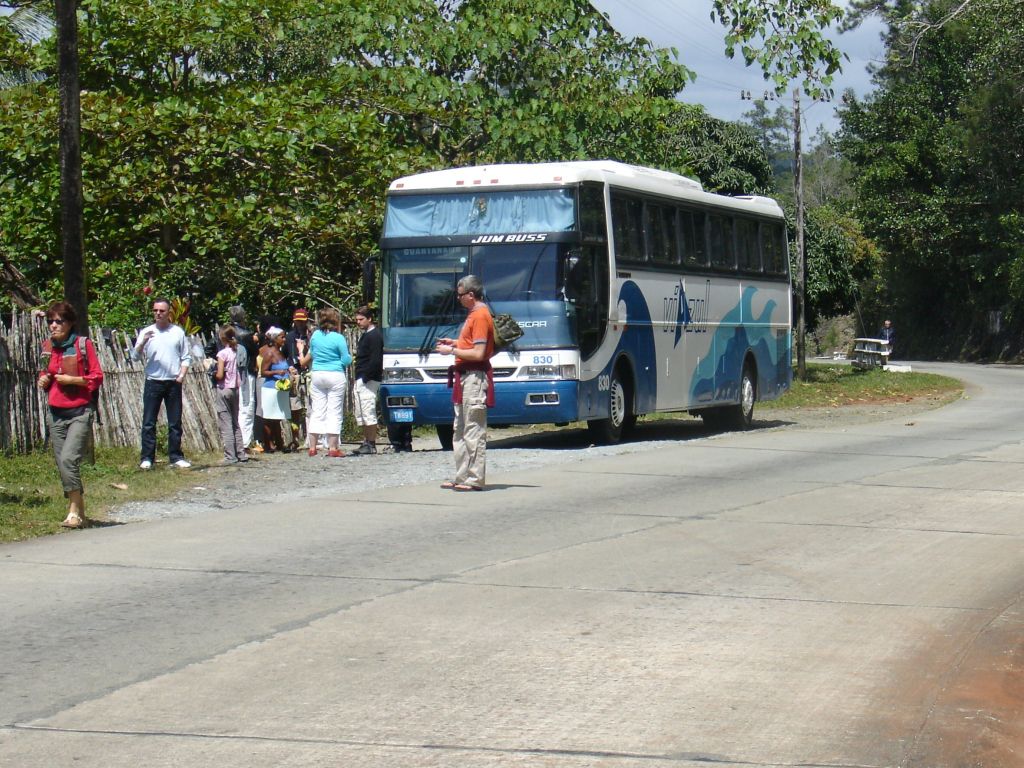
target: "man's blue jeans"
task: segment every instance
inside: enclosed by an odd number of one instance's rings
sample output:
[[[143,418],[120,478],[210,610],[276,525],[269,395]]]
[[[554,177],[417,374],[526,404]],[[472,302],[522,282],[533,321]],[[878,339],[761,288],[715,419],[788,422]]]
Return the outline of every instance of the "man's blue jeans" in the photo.
[[[173,379],[167,380],[146,379],[144,387],[143,398],[143,420],[141,432],[141,449],[140,460],[154,461],[156,446],[156,424],[161,405],[165,404],[168,427],[168,455],[171,463],[184,458],[181,448],[182,432],[181,420],[182,410],[182,385]]]

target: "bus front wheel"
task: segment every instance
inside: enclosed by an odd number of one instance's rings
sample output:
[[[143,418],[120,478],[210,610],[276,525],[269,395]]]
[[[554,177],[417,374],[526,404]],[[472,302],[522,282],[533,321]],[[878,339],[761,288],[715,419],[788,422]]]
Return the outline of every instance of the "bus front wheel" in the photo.
[[[636,417],[634,412],[632,392],[628,382],[622,378],[618,369],[610,376],[609,387],[609,418],[593,420],[587,422],[589,432],[594,442],[604,444],[615,444],[621,441],[623,437],[627,435],[635,423]]]

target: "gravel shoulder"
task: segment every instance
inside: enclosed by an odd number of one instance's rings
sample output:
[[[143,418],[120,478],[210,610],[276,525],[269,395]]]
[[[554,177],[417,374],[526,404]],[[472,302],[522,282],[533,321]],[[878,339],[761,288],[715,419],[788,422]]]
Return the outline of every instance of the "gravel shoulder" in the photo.
[[[110,523],[124,523],[201,515],[258,502],[262,503],[355,492],[406,485],[439,483],[450,476],[453,466],[452,453],[442,451],[434,436],[414,437],[413,453],[393,453],[386,447],[377,456],[329,458],[324,453],[310,458],[305,452],[255,457],[244,465],[195,465],[190,471],[194,476],[194,485],[173,497],[157,501],[125,503],[109,511],[106,517]],[[585,428],[490,428],[488,447],[488,471],[493,475],[537,466],[582,461],[592,457],[656,450],[669,442],[715,438],[716,434],[704,428],[702,419],[684,416],[639,421],[633,440],[617,445],[593,445]],[[908,418],[944,404],[936,400],[922,399],[913,401],[827,408],[789,409],[758,409],[753,429],[831,429],[897,418]],[[153,471],[168,471],[165,465],[157,464]]]

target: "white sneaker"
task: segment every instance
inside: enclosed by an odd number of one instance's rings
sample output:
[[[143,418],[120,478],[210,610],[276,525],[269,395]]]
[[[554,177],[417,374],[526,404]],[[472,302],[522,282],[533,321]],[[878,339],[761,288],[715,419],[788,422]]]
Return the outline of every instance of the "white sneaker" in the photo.
[[[173,462],[171,466],[182,469],[186,469],[191,467],[192,465],[190,462],[184,459],[180,459],[174,462]]]
[[[152,467],[152,462],[149,460],[142,460],[139,465],[139,469],[144,470],[150,470]]]

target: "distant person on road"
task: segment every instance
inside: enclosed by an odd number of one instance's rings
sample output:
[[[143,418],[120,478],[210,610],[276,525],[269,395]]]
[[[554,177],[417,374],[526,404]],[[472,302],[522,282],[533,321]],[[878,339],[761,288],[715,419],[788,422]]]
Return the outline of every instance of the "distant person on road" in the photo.
[[[363,429],[363,443],[349,455],[355,456],[376,454],[377,420],[377,396],[383,376],[383,336],[373,321],[373,310],[368,306],[363,305],[356,310],[355,321],[362,333],[357,343],[354,372],[354,414],[356,423]]]
[[[346,339],[340,332],[340,315],[334,308],[325,308],[318,312],[318,329],[311,335],[308,352],[303,359],[303,364],[311,367],[310,397],[308,431],[308,456],[317,456],[320,436],[327,435],[328,457],[343,457],[339,444],[339,437],[342,430],[344,402],[347,385],[346,369],[353,362]]]
[[[141,331],[134,347],[135,355],[145,361],[145,380],[143,396],[143,420],[141,432],[140,470],[150,470],[155,459],[156,441],[156,424],[161,405],[165,406],[168,429],[168,453],[171,466],[182,469],[192,467],[182,454],[182,385],[191,362],[191,354],[186,336],[182,328],[169,321],[170,302],[164,298],[153,299],[152,308],[155,322]]]
[[[240,390],[240,373],[238,369],[238,350],[245,351],[238,343],[235,329],[229,325],[221,331],[220,336],[222,347],[216,354],[216,370],[215,407],[224,453],[223,463],[228,464],[247,461],[246,446],[242,435],[239,418]]]
[[[895,353],[895,329],[893,328],[891,320],[887,319],[883,322],[883,326],[879,332],[878,338],[887,341],[889,345],[889,360],[894,359]]]
[[[458,281],[456,289],[457,302],[469,312],[457,339],[445,338],[438,339],[436,350],[441,355],[452,355],[456,361],[449,369],[449,385],[453,388],[454,420],[453,446],[456,464],[456,473],[453,480],[443,483],[441,487],[459,491],[480,491],[485,487],[487,408],[494,404],[493,375],[490,360],[494,353],[494,328],[490,310],[482,300],[484,286],[475,275],[467,275]]]
[[[80,463],[89,451],[94,413],[91,399],[103,382],[103,372],[92,341],[78,336],[74,330],[78,317],[72,305],[57,301],[49,307],[45,314],[51,338],[44,345],[41,370],[36,385],[47,393],[48,407],[47,420],[53,452],[65,496],[69,501],[69,510],[61,526],[69,528],[81,528],[88,524],[85,510],[84,491],[80,473]]]

